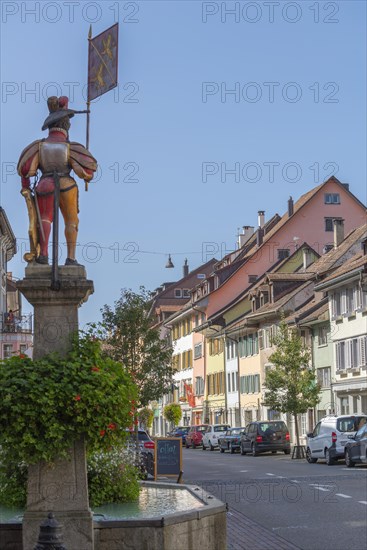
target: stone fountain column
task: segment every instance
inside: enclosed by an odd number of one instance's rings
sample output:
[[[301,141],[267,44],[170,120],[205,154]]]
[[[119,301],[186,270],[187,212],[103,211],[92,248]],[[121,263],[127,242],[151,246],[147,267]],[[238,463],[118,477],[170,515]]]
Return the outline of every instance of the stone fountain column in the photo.
[[[63,536],[65,545],[68,550],[93,550],[94,546],[92,513],[89,507],[85,448],[84,441],[76,441],[69,452],[69,460],[57,460],[52,467],[42,462],[30,467],[28,474],[27,504],[23,522],[23,550],[33,550],[37,540],[40,524],[51,510],[63,526]],[[32,263],[25,269],[25,278],[17,282],[17,287],[34,308],[34,359],[38,359],[52,352],[57,352],[64,355],[71,349],[71,336],[78,328],[78,307],[87,300],[94,290],[92,281],[87,279],[85,268],[81,266],[59,266],[60,290],[51,290],[51,267]]]

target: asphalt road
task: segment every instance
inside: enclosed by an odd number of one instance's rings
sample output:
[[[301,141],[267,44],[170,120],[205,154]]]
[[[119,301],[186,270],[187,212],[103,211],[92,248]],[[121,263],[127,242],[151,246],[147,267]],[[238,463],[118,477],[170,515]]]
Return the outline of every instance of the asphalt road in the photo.
[[[304,460],[294,460],[282,453],[261,455],[256,457],[225,453],[188,449],[183,448],[183,482],[198,485],[229,504],[229,510],[235,510],[301,549],[308,550],[367,550],[367,467],[363,466],[347,469],[343,461],[334,466],[328,466],[323,462],[309,464]]]

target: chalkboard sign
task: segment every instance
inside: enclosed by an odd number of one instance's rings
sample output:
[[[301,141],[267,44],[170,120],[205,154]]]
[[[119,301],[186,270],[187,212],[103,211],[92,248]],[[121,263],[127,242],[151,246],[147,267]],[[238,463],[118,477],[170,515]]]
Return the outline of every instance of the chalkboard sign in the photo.
[[[155,438],[155,459],[154,463],[155,467],[155,480],[159,475],[164,476],[179,476],[182,469],[182,438]]]

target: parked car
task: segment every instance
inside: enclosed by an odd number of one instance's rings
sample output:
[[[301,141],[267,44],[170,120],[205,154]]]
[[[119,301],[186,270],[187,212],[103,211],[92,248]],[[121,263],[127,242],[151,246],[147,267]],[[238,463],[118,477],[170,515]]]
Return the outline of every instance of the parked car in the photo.
[[[367,422],[356,432],[355,436],[349,435],[348,437],[348,441],[345,446],[345,461],[347,467],[354,467],[356,463],[360,463],[367,464]]]
[[[317,423],[313,432],[307,434],[306,458],[309,463],[316,463],[318,459],[325,459],[327,465],[331,465],[335,464],[337,460],[345,457],[345,446],[347,443],[349,434],[353,437],[360,428],[367,422],[367,415],[357,415],[330,415],[323,418]]]
[[[191,426],[191,427],[186,437],[186,441],[185,445],[187,449],[191,446],[193,449],[197,446],[200,446],[202,443],[203,434],[206,430],[208,425],[206,424],[200,424],[202,425]]]
[[[144,472],[152,473],[154,462],[154,454],[155,444],[146,431],[142,429],[138,429],[138,437],[140,452],[140,463],[139,465]],[[135,447],[135,430],[127,430],[128,434],[128,439],[127,444],[129,448],[134,449]]]
[[[270,451],[275,454],[278,451],[282,451],[286,454],[290,454],[290,436],[289,431],[286,425],[283,421],[257,421],[249,424],[242,433],[240,443],[241,454],[244,455],[251,452],[252,456],[256,456],[260,453]]]
[[[229,429],[221,435],[218,439],[218,445],[221,452],[223,453],[228,450],[233,454],[236,450],[240,450],[240,437],[242,433],[245,429],[244,427],[237,427]]]
[[[186,441],[186,437],[190,429],[190,426],[180,426],[178,427],[177,427],[168,434],[169,436],[174,437],[181,437],[182,439],[182,445],[185,445]]]
[[[213,425],[208,425],[206,430],[203,434],[202,443],[202,449],[205,450],[208,446],[211,452],[218,446],[218,438],[231,427],[227,424],[215,424]]]

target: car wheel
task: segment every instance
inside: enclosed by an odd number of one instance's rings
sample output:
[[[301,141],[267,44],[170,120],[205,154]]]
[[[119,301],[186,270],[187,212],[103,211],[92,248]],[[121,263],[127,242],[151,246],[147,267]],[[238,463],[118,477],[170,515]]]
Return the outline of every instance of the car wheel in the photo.
[[[195,443],[193,441],[192,446],[192,448],[195,449],[196,447]]]
[[[244,451],[243,447],[241,444],[240,449],[241,455],[246,455],[246,451]]]
[[[289,455],[291,451],[289,450],[291,449],[284,449],[284,454]]]
[[[202,450],[205,451],[206,449],[206,445],[205,447],[204,443],[202,443]]]
[[[350,453],[346,448],[345,453],[345,459],[346,465],[349,469],[350,468],[355,466],[355,464],[352,460],[350,454]]]
[[[186,443],[185,446],[187,450],[189,448],[189,444]]]
[[[224,453],[225,449],[224,451],[224,448],[220,447],[220,452],[223,453]]]
[[[233,447],[231,443],[230,448],[230,453],[233,454],[235,453],[235,449]]]
[[[209,441],[209,445],[210,451],[214,451],[214,446],[212,445],[210,439]]]
[[[325,456],[326,464],[329,466],[331,466],[335,464],[336,463],[335,459],[331,457],[329,449],[325,449]]]
[[[278,452],[276,451],[271,451],[272,454],[276,454]]]
[[[306,459],[308,463],[312,464],[317,462],[317,458],[313,458],[311,452],[310,448],[308,447],[307,446],[306,453]]]
[[[251,446],[251,452],[253,457],[254,457],[258,455],[256,448],[256,447],[253,443]]]

